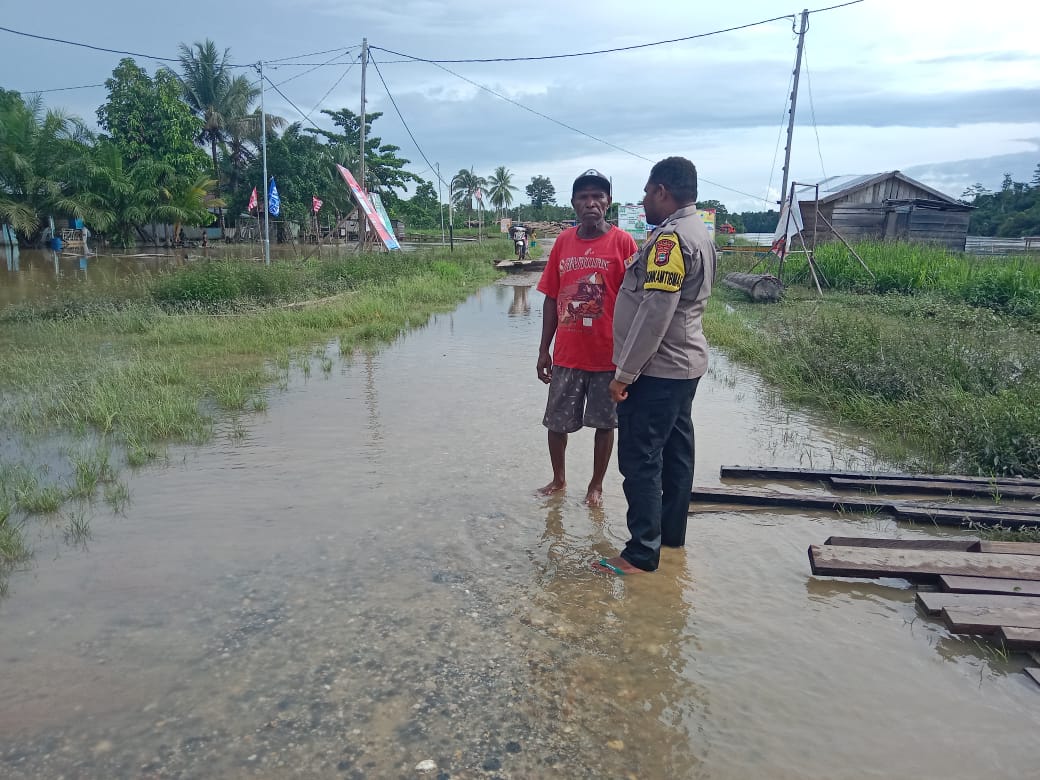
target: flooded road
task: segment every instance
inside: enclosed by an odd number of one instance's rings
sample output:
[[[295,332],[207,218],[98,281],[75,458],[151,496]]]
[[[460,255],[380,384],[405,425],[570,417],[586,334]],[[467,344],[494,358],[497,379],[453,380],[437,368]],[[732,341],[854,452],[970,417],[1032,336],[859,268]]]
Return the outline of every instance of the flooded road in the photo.
[[[686,549],[665,551],[659,573],[620,581],[595,575],[588,564],[625,542],[624,501],[615,464],[609,471],[602,511],[580,504],[591,469],[591,432],[571,437],[568,495],[543,499],[532,494],[550,475],[541,417],[546,390],[534,376],[542,297],[521,278],[510,278],[376,353],[359,353],[344,361],[331,343],[334,370],[298,374],[285,391],[271,390],[268,412],[228,421],[207,447],[172,449],[169,462],[130,474],[131,505],[119,516],[98,501],[90,511],[94,536],[85,549],[71,549],[42,521],[32,570],[12,575],[0,622],[0,778],[829,778],[1021,778],[1035,776],[1040,695],[1013,656],[1009,663],[914,612],[912,591],[895,582],[813,580],[805,549],[831,535],[923,535],[880,518],[773,512],[701,512],[692,516]],[[870,460],[862,441],[779,406],[754,375],[717,356],[695,402],[698,485],[716,484],[721,463],[862,466]]]

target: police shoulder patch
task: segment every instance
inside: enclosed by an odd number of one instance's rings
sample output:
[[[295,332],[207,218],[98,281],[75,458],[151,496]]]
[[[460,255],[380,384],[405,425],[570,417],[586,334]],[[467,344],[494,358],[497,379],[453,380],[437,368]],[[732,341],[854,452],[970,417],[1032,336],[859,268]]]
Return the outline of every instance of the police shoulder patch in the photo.
[[[677,235],[673,233],[663,234],[657,238],[650,252],[644,289],[674,292],[680,290],[685,276],[685,264]]]

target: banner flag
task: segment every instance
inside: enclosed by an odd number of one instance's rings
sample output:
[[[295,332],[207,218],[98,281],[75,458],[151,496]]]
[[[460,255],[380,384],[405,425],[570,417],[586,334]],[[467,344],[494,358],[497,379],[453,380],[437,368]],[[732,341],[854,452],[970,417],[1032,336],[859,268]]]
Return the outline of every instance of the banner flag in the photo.
[[[388,225],[384,224],[382,219],[368,196],[362,189],[350,171],[340,165],[336,164],[336,168],[349,187],[360,208],[388,250],[399,250],[400,246],[390,230]]]
[[[252,212],[258,205],[258,196],[256,187],[254,187],[247,206],[247,211]]]
[[[799,206],[798,201],[789,197],[782,206],[777,227],[774,233],[771,251],[782,260],[790,250],[790,240],[803,229],[803,221]]]
[[[321,209],[323,205],[323,201],[316,197],[317,196],[312,196],[312,209],[315,214]]]
[[[280,199],[274,177],[271,177],[269,185],[268,196],[268,210],[271,215],[275,216],[279,216],[280,212]]]

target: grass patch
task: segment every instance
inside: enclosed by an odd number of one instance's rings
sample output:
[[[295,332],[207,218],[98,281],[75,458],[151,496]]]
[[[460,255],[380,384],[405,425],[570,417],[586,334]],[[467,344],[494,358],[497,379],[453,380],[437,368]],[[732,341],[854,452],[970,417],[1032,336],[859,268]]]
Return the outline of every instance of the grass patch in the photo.
[[[815,257],[827,280],[835,289],[877,294],[900,293],[906,295],[934,294],[949,300],[1016,316],[1040,319],[1040,260],[1036,256],[984,258],[929,245],[904,243],[862,242],[855,245],[856,250],[874,275],[873,279],[840,241],[819,245]],[[809,284],[808,268],[803,255],[792,255],[785,266],[785,282]]]
[[[26,542],[22,525],[15,522],[11,516],[11,507],[0,503],[0,586],[3,582],[3,569],[25,562],[32,556],[32,552]],[[4,595],[0,591],[0,596]]]
[[[822,300],[804,288],[791,288],[780,306],[753,305],[734,291],[719,287],[704,320],[709,340],[739,361],[754,366],[792,402],[823,408],[836,421],[869,429],[883,453],[909,467],[987,475],[1040,475],[1040,351],[1035,323],[932,293],[872,295],[828,292]]]

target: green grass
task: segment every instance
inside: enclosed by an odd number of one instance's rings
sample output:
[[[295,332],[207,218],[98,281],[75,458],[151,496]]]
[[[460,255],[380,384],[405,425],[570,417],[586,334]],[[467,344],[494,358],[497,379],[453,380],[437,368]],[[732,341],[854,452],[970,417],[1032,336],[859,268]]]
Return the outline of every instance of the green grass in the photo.
[[[912,295],[829,292],[821,299],[804,288],[789,288],[784,302],[778,306],[755,305],[727,288],[717,288],[704,322],[709,341],[737,360],[753,366],[791,402],[824,409],[834,421],[858,426],[868,431],[883,453],[909,467],[990,475],[1013,474],[1037,476],[1040,472],[1040,328],[1028,320],[945,298],[940,292],[917,291]]]
[[[998,258],[981,258],[931,245],[900,243],[864,242],[853,245],[873,274],[873,279],[841,242],[831,242],[818,247],[815,258],[827,281],[837,289],[863,293],[934,294],[950,300],[1021,317],[1040,319],[1040,261],[1036,257]],[[809,284],[808,268],[803,256],[792,255],[785,267],[785,283]]]

